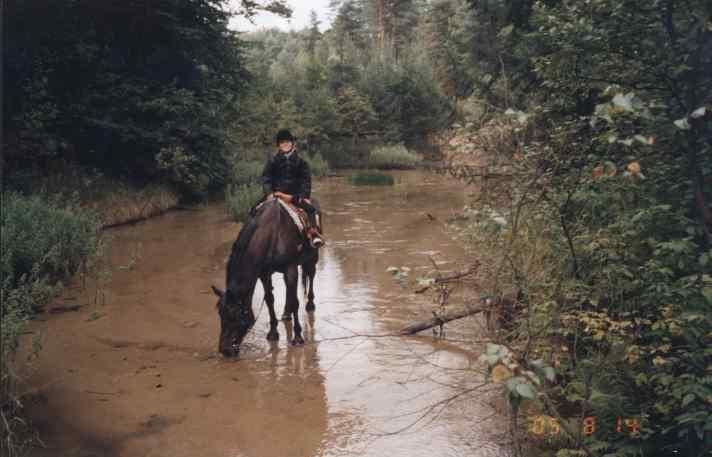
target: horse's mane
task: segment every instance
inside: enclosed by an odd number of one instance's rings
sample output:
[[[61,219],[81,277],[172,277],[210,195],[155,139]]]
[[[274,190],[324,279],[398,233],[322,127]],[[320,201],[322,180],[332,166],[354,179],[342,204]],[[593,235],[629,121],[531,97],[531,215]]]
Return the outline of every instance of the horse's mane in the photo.
[[[226,276],[226,285],[229,290],[231,281],[234,281],[236,277],[238,265],[245,253],[253,236],[256,232],[259,225],[257,221],[260,214],[269,208],[270,201],[265,203],[258,209],[256,214],[249,218],[247,222],[243,226],[240,231],[236,240],[233,244],[231,253],[228,262]]]
[[[229,286],[231,278],[235,279],[237,271],[237,265],[247,249],[249,243],[257,229],[257,225],[255,217],[251,217],[241,229],[236,240],[233,244],[231,253],[228,261],[226,277],[226,286]]]

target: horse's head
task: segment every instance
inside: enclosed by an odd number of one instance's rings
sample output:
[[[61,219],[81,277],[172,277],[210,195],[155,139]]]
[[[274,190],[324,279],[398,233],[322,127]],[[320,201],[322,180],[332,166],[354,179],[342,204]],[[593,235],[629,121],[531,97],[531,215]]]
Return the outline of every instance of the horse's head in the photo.
[[[235,357],[239,355],[240,345],[242,341],[247,333],[255,323],[255,318],[252,309],[251,303],[244,303],[243,299],[238,299],[235,295],[229,288],[224,292],[211,285],[213,291],[218,297],[218,302],[216,306],[219,312],[221,328],[219,340],[219,351],[224,355],[228,357]]]

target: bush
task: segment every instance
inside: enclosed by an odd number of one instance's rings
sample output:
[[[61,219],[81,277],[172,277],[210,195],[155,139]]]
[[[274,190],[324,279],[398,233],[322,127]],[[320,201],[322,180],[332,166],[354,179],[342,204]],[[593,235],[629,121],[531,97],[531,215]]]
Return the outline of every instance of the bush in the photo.
[[[321,154],[317,153],[310,157],[309,155],[305,155],[304,158],[309,165],[312,175],[316,177],[322,177],[327,175],[329,171],[329,163],[323,158]]]
[[[5,189],[24,194],[53,195],[56,201],[69,200],[75,205],[92,208],[101,214],[104,226],[115,225],[152,216],[174,207],[178,204],[179,195],[172,187],[163,183],[153,183],[145,185],[138,185],[110,176],[99,170],[64,161],[55,161],[49,173],[27,170],[8,176],[4,183]]]
[[[381,169],[407,169],[414,168],[422,160],[420,156],[410,151],[404,145],[393,145],[391,146],[383,146],[373,149],[370,153],[368,163],[370,167]]]
[[[17,428],[26,426],[20,418],[21,403],[15,392],[16,378],[10,364],[12,358],[19,344],[20,337],[25,331],[27,321],[35,310],[47,304],[61,287],[61,281],[69,279],[82,264],[92,259],[100,249],[99,230],[101,223],[97,212],[60,203],[58,199],[51,200],[40,196],[25,197],[15,193],[2,193],[2,252],[0,256],[0,270],[2,277],[0,288],[0,310],[3,318],[0,324],[1,370],[0,385],[1,389],[0,402],[3,406],[0,410],[3,418],[1,451],[1,455],[13,455],[23,443],[18,440]]]
[[[238,185],[256,184],[260,182],[261,177],[264,167],[264,163],[256,160],[242,160],[240,161],[236,161],[233,166],[231,175],[229,179],[233,184]]]
[[[229,185],[226,194],[226,205],[228,211],[236,221],[244,222],[246,220],[250,210],[263,195],[262,187],[257,184],[245,184],[241,185]]]
[[[394,184],[394,179],[391,175],[379,173],[358,173],[349,177],[349,181],[354,185],[385,185],[389,186]]]
[[[101,222],[97,212],[70,205],[64,205],[57,201],[38,196],[27,197],[12,193],[4,193],[2,199],[2,278],[9,278],[13,287],[24,276],[31,274],[36,266],[39,268],[38,277],[47,277],[56,281],[71,277],[83,261],[91,256],[97,251],[99,244],[99,229]]]

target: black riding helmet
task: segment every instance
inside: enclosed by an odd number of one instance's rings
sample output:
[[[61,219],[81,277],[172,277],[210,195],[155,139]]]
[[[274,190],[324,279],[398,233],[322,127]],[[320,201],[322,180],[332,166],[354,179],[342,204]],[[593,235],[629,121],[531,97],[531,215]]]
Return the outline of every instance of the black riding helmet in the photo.
[[[289,141],[293,143],[295,143],[297,139],[293,136],[289,130],[284,129],[277,132],[275,139],[276,143],[278,146],[280,142],[285,141]]]

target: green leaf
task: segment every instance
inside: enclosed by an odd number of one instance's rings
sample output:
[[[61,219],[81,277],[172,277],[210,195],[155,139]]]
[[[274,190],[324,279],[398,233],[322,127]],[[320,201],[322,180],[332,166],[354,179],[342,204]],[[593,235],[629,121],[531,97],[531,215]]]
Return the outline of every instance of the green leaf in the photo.
[[[514,26],[515,25],[511,24],[507,26],[503,28],[502,28],[498,34],[498,37],[503,38],[505,38],[511,35],[514,29]]]
[[[688,130],[691,128],[687,118],[680,118],[682,119],[675,120],[674,123],[675,126],[682,130]]]
[[[519,395],[523,397],[523,398],[534,399],[536,395],[535,389],[533,385],[527,382],[523,382],[525,383],[520,383],[516,385],[516,391]]]
[[[691,394],[687,394],[683,399],[682,403],[682,407],[685,407],[695,400],[695,395],[690,393]]]
[[[633,106],[632,102],[633,98],[633,93],[625,94],[620,94],[616,94],[612,100],[613,105],[626,111],[629,112],[633,111]]]
[[[545,378],[550,382],[554,382],[556,376],[554,368],[552,367],[546,366],[543,371]]]
[[[712,287],[704,287],[702,291],[703,294],[709,304],[712,305]]]

